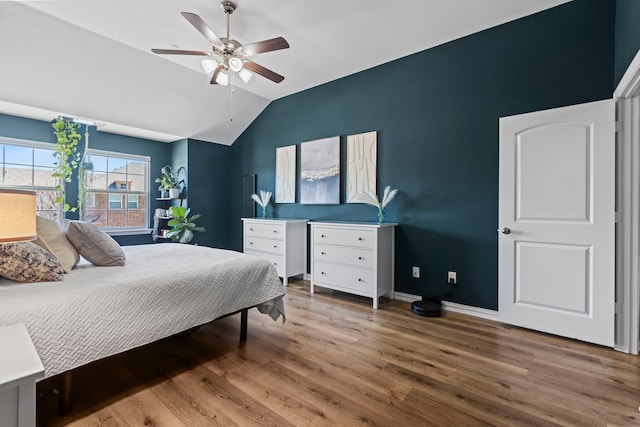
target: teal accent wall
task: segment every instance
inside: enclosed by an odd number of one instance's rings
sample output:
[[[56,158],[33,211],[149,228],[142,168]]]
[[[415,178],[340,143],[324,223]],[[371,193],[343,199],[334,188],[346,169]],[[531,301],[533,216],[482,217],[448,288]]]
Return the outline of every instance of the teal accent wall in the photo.
[[[640,48],[640,1],[636,0],[616,0],[615,30],[615,86],[619,83],[626,70]]]
[[[191,210],[191,214],[199,214],[203,215],[195,222],[200,226],[206,227],[204,233],[194,233],[194,242],[203,245],[220,248],[228,248],[229,230],[229,214],[228,205],[231,198],[228,184],[230,147],[197,140],[188,139],[188,172],[190,185],[188,195],[188,205]]]
[[[150,226],[152,222],[152,216],[155,205],[155,198],[157,185],[153,182],[163,165],[170,163],[171,159],[171,145],[145,139],[130,137],[97,131],[95,127],[89,127],[89,144],[90,148],[147,156],[151,156],[150,173],[150,185],[152,199],[150,203]],[[55,143],[55,138],[50,122],[47,122],[8,115],[0,114],[0,136],[6,137],[44,142]],[[130,236],[117,236],[113,237],[121,244],[126,245],[152,243],[151,235],[132,235]],[[77,198],[77,182],[75,178],[67,187],[67,199],[73,207]],[[81,144],[84,148],[84,135],[85,129],[83,125],[79,131],[83,136]],[[77,214],[67,212],[67,217],[72,219],[77,218]]]
[[[242,246],[239,194],[241,175],[257,174],[257,189],[274,190],[275,148],[325,137],[340,135],[342,142],[342,189],[344,194],[346,135],[378,130],[378,192],[388,185],[401,191],[388,208],[387,221],[401,224],[396,231],[396,290],[410,294],[443,297],[450,301],[490,309],[497,309],[498,131],[499,117],[609,98],[613,93],[614,29],[615,3],[601,0],[577,0],[567,4],[454,41],[272,102],[231,147],[230,247],[240,250]],[[319,205],[278,204],[268,213],[280,217],[376,221],[376,209],[365,204]],[[447,269],[457,271],[459,285],[451,291],[446,282]],[[422,277],[416,280],[411,277],[411,266],[421,266]]]

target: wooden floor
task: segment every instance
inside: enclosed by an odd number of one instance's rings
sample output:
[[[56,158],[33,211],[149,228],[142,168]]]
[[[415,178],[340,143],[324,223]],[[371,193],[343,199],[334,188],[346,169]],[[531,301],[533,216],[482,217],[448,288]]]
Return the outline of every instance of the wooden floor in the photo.
[[[252,309],[249,316],[249,335],[246,344],[238,345],[239,315],[209,324],[190,334],[173,337],[74,371],[73,411],[64,417],[56,416],[56,399],[51,392],[55,379],[39,383],[38,424],[42,426],[231,426],[376,425],[380,426],[567,425],[640,425],[640,358],[622,354],[609,349],[515,328],[510,326],[450,312],[439,318],[423,318],[410,313],[408,302],[383,301],[379,310],[372,310],[371,300],[327,291],[308,296],[308,281],[290,283],[285,301],[288,321],[283,325]]]

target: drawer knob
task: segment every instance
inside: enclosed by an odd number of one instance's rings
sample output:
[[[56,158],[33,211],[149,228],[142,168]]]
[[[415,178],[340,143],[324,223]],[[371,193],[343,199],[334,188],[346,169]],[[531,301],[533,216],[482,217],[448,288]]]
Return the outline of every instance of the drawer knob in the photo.
[[[276,266],[279,264],[276,262],[274,262],[273,265]]]
[[[321,272],[321,275],[326,275],[326,273],[325,272]]]
[[[250,231],[254,231],[254,229],[253,228],[249,228]]]
[[[321,252],[321,255],[326,255],[326,253],[325,252]]]
[[[359,278],[358,280],[359,282],[363,282],[363,279]]]
[[[326,238],[327,236],[323,234],[322,233],[321,238]]]
[[[358,238],[359,241],[363,241],[364,239],[361,237]]]
[[[359,256],[358,259],[359,260],[363,260],[363,257]]]
[[[273,233],[278,233],[278,231],[277,230],[273,230]]]
[[[253,242],[249,242],[250,246],[251,245],[255,244]]]
[[[273,245],[273,248],[278,248],[278,246],[277,245]]]

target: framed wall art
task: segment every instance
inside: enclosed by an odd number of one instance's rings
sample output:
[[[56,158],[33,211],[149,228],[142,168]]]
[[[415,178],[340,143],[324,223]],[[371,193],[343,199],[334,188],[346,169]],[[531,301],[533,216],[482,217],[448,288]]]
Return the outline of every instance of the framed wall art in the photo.
[[[295,144],[290,146],[276,148],[275,203],[295,203],[296,193],[296,148]]]
[[[241,217],[246,218],[252,218],[256,216],[256,209],[255,202],[251,199],[251,195],[256,192],[256,175],[243,175],[241,183]]]
[[[335,136],[301,143],[300,148],[301,163],[300,178],[300,203],[305,204],[340,204],[340,136]]]
[[[359,203],[355,198],[361,193],[368,192],[374,195],[376,194],[377,154],[377,131],[370,132],[347,136],[347,171],[346,196],[345,198],[347,203]]]

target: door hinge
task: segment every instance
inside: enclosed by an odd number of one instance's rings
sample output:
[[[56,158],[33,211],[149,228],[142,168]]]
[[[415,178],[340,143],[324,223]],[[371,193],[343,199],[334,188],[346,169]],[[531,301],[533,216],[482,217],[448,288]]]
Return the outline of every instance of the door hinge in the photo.
[[[615,132],[618,133],[622,131],[623,129],[623,122],[621,121],[615,121]]]
[[[623,219],[622,213],[620,212],[615,212],[614,217],[615,223],[622,223]]]

